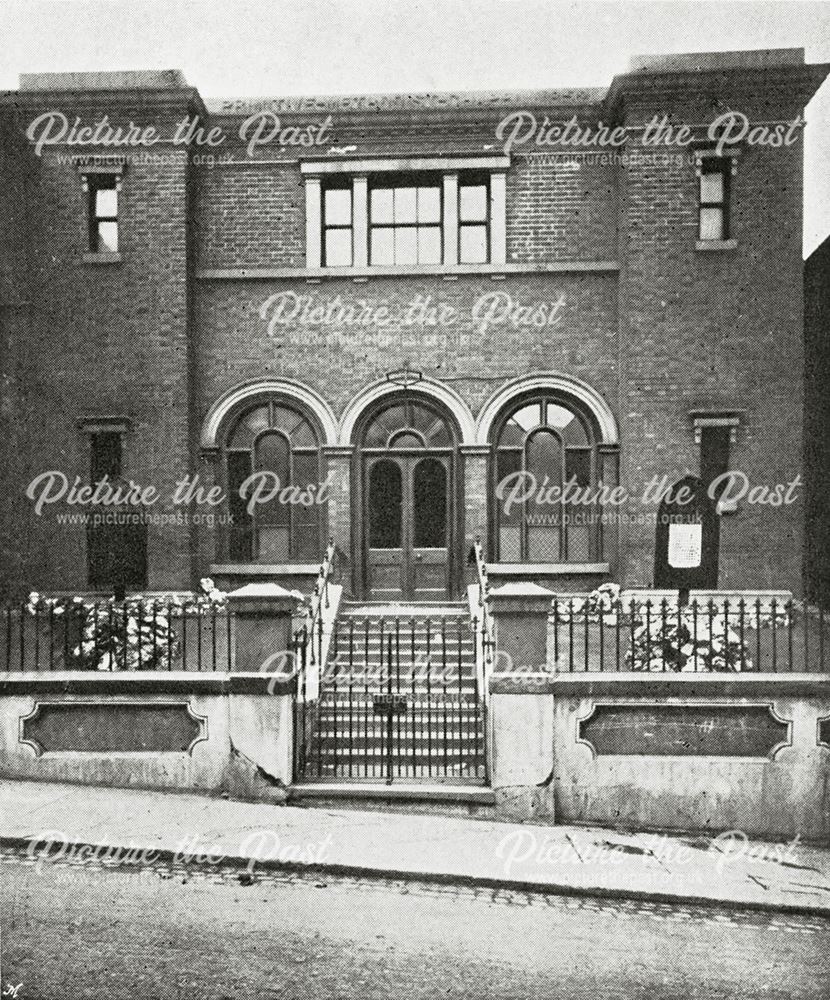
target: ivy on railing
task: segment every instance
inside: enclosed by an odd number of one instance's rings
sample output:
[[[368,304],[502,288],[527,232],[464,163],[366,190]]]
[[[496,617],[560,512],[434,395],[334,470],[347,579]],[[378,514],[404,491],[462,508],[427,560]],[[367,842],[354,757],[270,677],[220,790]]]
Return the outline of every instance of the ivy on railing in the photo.
[[[214,615],[214,636],[216,611],[226,611],[226,597],[207,576],[200,581],[200,591],[192,598],[182,598],[178,595],[160,596],[136,595],[118,603],[113,597],[103,601],[77,596],[70,598],[54,598],[31,592],[22,610],[33,619],[34,635],[28,640],[36,646],[32,653],[35,669],[46,663],[53,669],[58,661],[67,669],[109,671],[171,669],[182,655],[187,639],[186,625],[181,631],[174,622],[189,616],[196,617],[200,629],[202,617]],[[21,665],[26,662],[24,647],[24,623],[21,617],[19,624]],[[202,669],[201,630],[198,635],[198,669]],[[11,634],[8,611],[6,633]],[[212,667],[216,669],[215,648]]]
[[[826,624],[821,613],[813,624],[805,608],[792,600],[724,598],[680,604],[678,596],[634,594],[623,601],[619,585],[607,582],[584,597],[554,598],[551,610],[554,656],[561,669],[574,670],[580,662],[584,669],[604,669],[609,653],[613,669],[639,671],[704,672],[779,669],[782,659],[790,670],[811,667],[823,669]],[[761,633],[769,634],[762,643]]]

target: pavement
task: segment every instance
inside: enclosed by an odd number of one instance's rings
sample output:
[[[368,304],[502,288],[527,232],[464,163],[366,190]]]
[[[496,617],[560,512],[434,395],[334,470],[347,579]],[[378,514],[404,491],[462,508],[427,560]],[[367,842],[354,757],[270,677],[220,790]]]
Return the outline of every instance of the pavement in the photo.
[[[830,917],[830,849],[800,843],[776,844],[750,840],[738,831],[711,837],[621,831],[581,826],[512,824],[456,816],[247,803],[187,794],[4,780],[0,782],[0,847],[25,852],[34,860],[136,866],[162,860],[198,867],[239,866],[242,877],[255,879],[258,871],[279,869],[545,893],[700,905]]]

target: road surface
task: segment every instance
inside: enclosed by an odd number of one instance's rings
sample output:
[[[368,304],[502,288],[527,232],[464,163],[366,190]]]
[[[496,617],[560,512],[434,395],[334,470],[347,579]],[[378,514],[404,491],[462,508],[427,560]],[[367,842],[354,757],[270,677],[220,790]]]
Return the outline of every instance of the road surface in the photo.
[[[223,1000],[227,998],[391,998],[413,1000],[441,998],[636,1000],[743,1000],[830,997],[830,921],[814,918],[743,914],[656,904],[569,899],[465,888],[255,873],[253,880],[232,870],[157,865],[141,869],[44,861],[39,868],[17,854],[0,856],[3,994],[23,1000],[162,1000]]]

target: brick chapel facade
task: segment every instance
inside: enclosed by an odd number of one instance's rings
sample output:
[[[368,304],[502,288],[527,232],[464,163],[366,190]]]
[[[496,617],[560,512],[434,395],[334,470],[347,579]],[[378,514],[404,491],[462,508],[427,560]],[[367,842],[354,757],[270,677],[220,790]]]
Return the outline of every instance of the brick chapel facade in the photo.
[[[805,63],[801,49],[643,59],[604,89],[205,102],[178,72],[24,75],[19,90],[0,95],[0,314],[3,501],[0,505],[0,589],[5,593],[107,591],[117,580],[150,591],[188,590],[207,574],[226,587],[262,578],[309,590],[329,537],[337,548],[347,591],[376,600],[440,600],[460,594],[473,541],[481,538],[494,579],[533,580],[563,592],[584,591],[606,580],[644,588],[656,582],[658,488],[693,475],[705,486],[725,470],[741,470],[748,487],[769,486],[773,502],[750,502],[748,492],[718,506],[714,551],[701,586],[743,590],[801,589],[805,512],[799,491],[804,433],[802,258],[802,111],[828,71]],[[103,481],[125,487],[118,504],[84,503],[81,485]],[[132,521],[93,527],[81,517],[109,511],[139,513]],[[130,502],[130,483],[154,490],[142,505]],[[583,493],[581,503],[548,489],[570,483]],[[600,488],[619,489],[611,505],[598,501]],[[709,129],[728,110],[744,118]],[[265,496],[275,481],[290,493]]]

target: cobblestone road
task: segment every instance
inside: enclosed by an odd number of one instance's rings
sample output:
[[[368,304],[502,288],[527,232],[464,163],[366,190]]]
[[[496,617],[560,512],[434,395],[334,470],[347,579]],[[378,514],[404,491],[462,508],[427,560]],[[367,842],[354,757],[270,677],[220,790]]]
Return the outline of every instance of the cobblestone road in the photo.
[[[561,898],[526,893],[339,878],[322,880],[313,877],[160,864],[141,869],[74,863],[30,862],[12,851],[0,857],[3,987],[22,1000],[70,1000],[274,998],[495,998],[700,1000],[758,998],[817,1000],[830,996],[830,921],[637,903]]]

